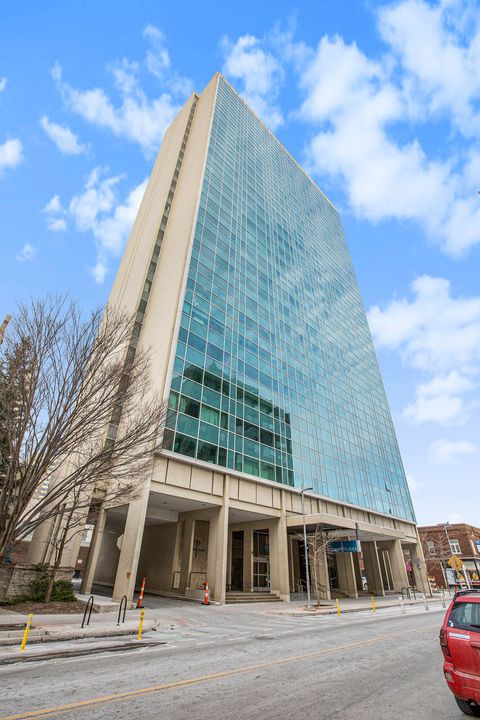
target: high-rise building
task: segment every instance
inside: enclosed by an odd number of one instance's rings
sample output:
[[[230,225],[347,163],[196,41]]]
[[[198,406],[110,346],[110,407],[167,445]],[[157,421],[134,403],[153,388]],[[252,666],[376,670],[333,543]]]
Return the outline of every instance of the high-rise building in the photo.
[[[113,597],[131,596],[137,579],[146,576],[150,591],[196,596],[207,579],[214,599],[221,602],[237,593],[268,591],[284,600],[305,584],[304,551],[297,532],[302,525],[302,488],[307,528],[321,527],[336,536],[335,553],[327,553],[312,575],[327,599],[332,588],[354,597],[365,588],[378,595],[410,584],[405,562],[413,566],[417,585],[426,590],[426,577],[412,506],[389,408],[338,211],[223,77],[217,73],[201,95],[193,94],[167,131],[111,292],[110,302],[138,315],[132,342],[152,346],[154,387],[170,406],[167,422],[141,497],[128,505],[105,512],[92,542],[83,586],[88,591],[93,581],[114,587]]]

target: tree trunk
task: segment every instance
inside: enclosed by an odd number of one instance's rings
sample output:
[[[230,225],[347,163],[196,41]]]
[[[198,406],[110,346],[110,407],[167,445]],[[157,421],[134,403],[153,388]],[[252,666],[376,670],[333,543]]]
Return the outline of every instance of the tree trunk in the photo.
[[[50,602],[51,597],[55,580],[56,571],[58,567],[56,563],[54,566],[50,568],[50,575],[49,580],[45,594],[45,598],[44,601],[45,603]]]

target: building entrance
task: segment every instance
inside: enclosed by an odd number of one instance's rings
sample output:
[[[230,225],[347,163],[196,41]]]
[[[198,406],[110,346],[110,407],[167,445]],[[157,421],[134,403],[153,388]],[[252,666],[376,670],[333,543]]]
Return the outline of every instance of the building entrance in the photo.
[[[270,579],[269,530],[253,530],[253,591],[264,591],[268,592],[270,589]]]
[[[231,579],[230,590],[243,591],[244,554],[244,531],[234,531],[232,534],[232,549],[231,572]]]

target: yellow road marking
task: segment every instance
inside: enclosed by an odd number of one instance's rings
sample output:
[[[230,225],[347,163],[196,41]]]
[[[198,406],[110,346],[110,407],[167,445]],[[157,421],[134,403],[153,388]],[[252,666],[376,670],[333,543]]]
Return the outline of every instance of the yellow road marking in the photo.
[[[39,710],[34,710],[23,713],[1,717],[0,720],[24,720],[28,718],[37,718],[56,714],[62,711],[68,711],[103,703],[114,702],[180,687],[185,687],[211,681],[271,668],[281,665],[322,656],[375,644],[379,642],[430,629],[437,628],[437,624],[432,624],[377,637],[367,640],[335,646],[299,655],[290,656],[258,664],[187,679],[154,685],[149,687],[107,695]]]

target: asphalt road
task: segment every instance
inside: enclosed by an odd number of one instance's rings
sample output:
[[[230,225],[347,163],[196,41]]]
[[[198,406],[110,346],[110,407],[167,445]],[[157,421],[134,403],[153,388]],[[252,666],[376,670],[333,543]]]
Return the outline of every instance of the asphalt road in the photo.
[[[76,720],[161,718],[204,720],[298,720],[387,720],[447,720],[464,717],[457,708],[442,676],[438,634],[443,612],[417,610],[404,617],[394,612],[365,617],[365,613],[341,616],[296,618],[292,617],[206,614],[182,630],[173,629],[167,644],[146,649],[4,667],[0,669],[0,718],[50,717]]]

